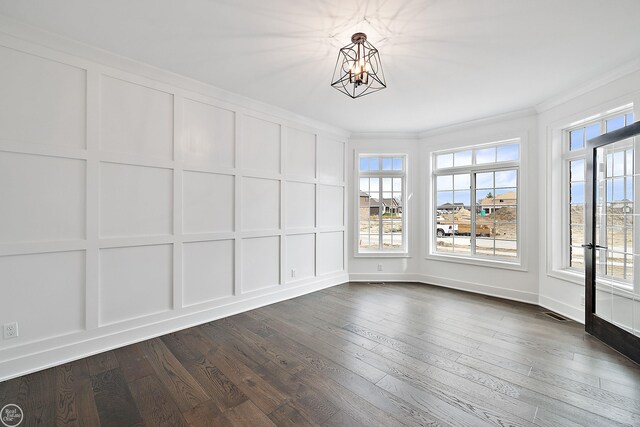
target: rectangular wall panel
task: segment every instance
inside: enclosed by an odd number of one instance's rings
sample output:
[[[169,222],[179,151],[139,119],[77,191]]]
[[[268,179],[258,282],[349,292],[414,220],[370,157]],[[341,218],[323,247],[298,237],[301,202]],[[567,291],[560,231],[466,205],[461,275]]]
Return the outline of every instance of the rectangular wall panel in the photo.
[[[153,235],[168,235],[172,233],[173,223],[173,172],[169,169],[136,166],[106,163],[101,165],[100,184],[100,237],[123,237]]]
[[[43,156],[0,152],[0,243],[69,240],[83,239],[85,235],[86,189],[86,161]]]
[[[173,258],[172,245],[152,245],[144,246],[104,249],[100,250],[100,324],[111,324],[172,309],[173,281]]]
[[[294,182],[286,182],[286,189],[287,193],[286,202],[286,214],[287,228],[291,229],[300,228],[311,228],[315,227],[316,204],[315,191],[315,184],[300,183]]]
[[[234,240],[223,240],[221,241],[213,241],[184,243],[183,260],[183,304],[187,306],[233,295],[234,283]]]
[[[321,138],[318,147],[318,174],[320,179],[324,181],[335,182],[344,182],[344,143],[325,138]]]
[[[0,324],[18,322],[19,337],[8,342],[0,338],[0,348],[7,347],[67,334],[83,330],[85,326],[85,253],[81,251],[65,252],[0,257],[0,275],[2,294],[0,301]]]
[[[309,278],[315,276],[315,234],[301,234],[299,235],[291,235],[286,237],[287,244],[286,247],[286,260],[285,281],[288,282]]]
[[[261,289],[278,285],[280,281],[280,238],[277,236],[245,239],[242,240],[242,293],[245,293]]]
[[[315,134],[291,128],[287,128],[286,161],[286,172],[287,176],[291,176],[300,177],[308,179],[314,179],[316,166],[316,139]]]
[[[344,269],[344,260],[343,256],[344,252],[344,232],[329,232],[327,233],[319,233],[317,236],[317,248],[317,275],[343,271]]]
[[[235,112],[185,98],[184,104],[183,123],[183,161],[186,167],[196,167],[209,169],[222,167],[231,169],[235,164]]]
[[[202,233],[231,232],[234,228],[234,214],[235,210],[234,203],[235,198],[234,187],[234,176],[218,174],[193,172],[184,172],[183,179],[183,211],[184,233]]]
[[[319,207],[318,212],[318,227],[339,227],[344,225],[344,191],[342,186],[336,186],[318,185],[318,203]]]
[[[242,206],[242,230],[271,230],[280,228],[280,182],[277,180],[254,178],[244,178],[243,182],[241,206]]]
[[[0,113],[0,140],[82,149],[86,147],[86,72],[82,69],[4,47],[0,47]]]
[[[169,160],[173,159],[173,95],[143,86],[103,75],[101,81],[101,104],[100,148],[105,151]]]
[[[281,132],[280,125],[275,123],[249,116],[245,116],[243,122],[243,141],[241,151],[243,158],[243,167],[246,169],[274,173],[280,173],[280,136]]]

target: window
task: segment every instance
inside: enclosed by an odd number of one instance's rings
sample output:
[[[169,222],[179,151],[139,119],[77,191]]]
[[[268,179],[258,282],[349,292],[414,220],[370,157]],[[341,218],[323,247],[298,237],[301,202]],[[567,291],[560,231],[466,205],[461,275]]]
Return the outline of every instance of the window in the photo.
[[[607,207],[602,208],[596,226],[599,241],[610,249],[604,253],[597,252],[598,271],[615,280],[626,282],[631,282],[633,275],[633,257],[632,253],[634,196],[633,191],[634,148],[630,142],[620,142],[608,149],[602,161],[604,166],[606,185],[597,190],[603,192]],[[565,269],[582,272],[584,268],[584,250],[581,245],[585,244],[585,215],[586,141],[601,134],[612,131],[633,123],[633,114],[630,107],[622,110],[590,120],[586,120],[563,130],[563,161],[566,169],[565,180],[566,195],[564,203],[567,208],[564,217],[564,236]]]
[[[406,225],[404,211],[406,205],[405,190],[406,168],[406,156],[370,155],[359,155],[359,162],[358,229],[358,253],[406,252]]]
[[[487,259],[516,260],[519,256],[518,246],[519,172],[520,146],[518,139],[489,145],[470,147],[451,152],[436,153],[433,160],[434,166],[433,180],[434,184],[434,244],[432,253]]]

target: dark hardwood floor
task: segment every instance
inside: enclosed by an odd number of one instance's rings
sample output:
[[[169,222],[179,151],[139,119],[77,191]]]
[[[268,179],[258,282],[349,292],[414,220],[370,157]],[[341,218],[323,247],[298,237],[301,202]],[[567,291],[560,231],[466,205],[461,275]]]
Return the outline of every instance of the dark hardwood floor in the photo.
[[[147,341],[23,377],[0,383],[0,406],[15,402],[25,411],[25,425],[130,426],[319,425],[326,426],[439,426],[640,426],[640,367],[587,335],[579,323],[551,319],[538,307],[425,285],[413,284],[368,285],[351,283],[329,289]]]

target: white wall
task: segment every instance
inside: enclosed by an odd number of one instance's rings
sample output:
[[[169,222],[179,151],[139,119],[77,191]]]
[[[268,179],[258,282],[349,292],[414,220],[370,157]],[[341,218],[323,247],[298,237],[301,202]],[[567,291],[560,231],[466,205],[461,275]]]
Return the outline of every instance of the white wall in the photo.
[[[345,148],[347,135],[343,131],[167,73],[81,46],[40,38],[46,48],[16,36],[0,35],[0,324],[18,321],[19,337],[8,340],[0,338],[0,381],[21,374],[346,281]],[[83,59],[63,51],[89,52]],[[29,33],[27,38],[38,39],[38,34]]]

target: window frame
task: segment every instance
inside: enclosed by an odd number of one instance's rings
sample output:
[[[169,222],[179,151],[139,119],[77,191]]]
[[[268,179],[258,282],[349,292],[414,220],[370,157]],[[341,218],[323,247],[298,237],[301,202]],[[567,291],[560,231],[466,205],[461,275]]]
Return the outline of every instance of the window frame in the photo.
[[[571,171],[571,161],[584,160],[584,177],[586,181],[586,160],[587,156],[586,141],[586,135],[584,145],[581,149],[571,150],[571,131],[599,124],[600,128],[599,136],[606,132],[607,120],[623,116],[626,124],[626,115],[635,113],[633,104],[627,104],[574,122],[560,129],[561,158],[562,166],[561,174],[562,188],[561,192],[562,216],[560,229],[561,233],[560,245],[561,259],[559,270],[570,275],[584,279],[583,268],[571,267],[571,250],[576,245],[571,245]],[[602,276],[600,280],[613,286],[627,290],[633,287],[633,282],[614,278],[609,276]],[[586,226],[586,199],[583,210],[583,227]],[[631,230],[635,240],[637,230]],[[634,157],[638,156],[637,152]]]
[[[431,184],[429,201],[427,205],[429,222],[427,242],[429,246],[425,258],[430,259],[459,262],[487,266],[497,266],[505,268],[523,271],[527,268],[523,265],[524,251],[522,231],[524,198],[523,194],[525,186],[522,180],[524,165],[525,140],[521,135],[511,138],[490,142],[458,147],[451,149],[434,151],[430,153],[430,173],[429,177]],[[504,170],[515,170],[517,178],[516,191],[518,195],[516,202],[516,239],[517,257],[509,257],[478,254],[474,253],[468,254],[437,252],[437,176],[470,173],[470,206],[472,213],[469,226],[474,227],[475,223],[477,201],[475,192],[477,192],[475,174],[483,172],[498,172]],[[519,156],[517,161],[510,161],[476,164],[476,155],[478,150],[495,147],[514,145],[518,145]],[[437,168],[437,159],[438,155],[467,151],[472,149],[472,164],[467,166],[454,166],[446,168]],[[476,235],[470,235],[471,251],[474,251]]]
[[[407,195],[408,181],[408,155],[404,153],[372,152],[356,152],[354,154],[354,195],[355,199],[354,220],[354,257],[409,257],[409,234],[407,229],[409,210],[407,204],[408,199]],[[386,249],[382,248],[374,249],[364,249],[360,248],[360,229],[359,225],[360,217],[360,178],[401,178],[402,182],[401,195],[402,193],[402,247],[398,249]],[[379,158],[382,164],[382,159],[389,158],[401,158],[403,167],[401,171],[393,170],[387,170],[367,171],[361,172],[360,167],[360,159],[364,157],[375,157]],[[379,227],[379,236],[382,237],[382,227]],[[381,215],[378,221],[382,222],[383,219]],[[382,193],[382,184],[380,184],[380,193]]]

